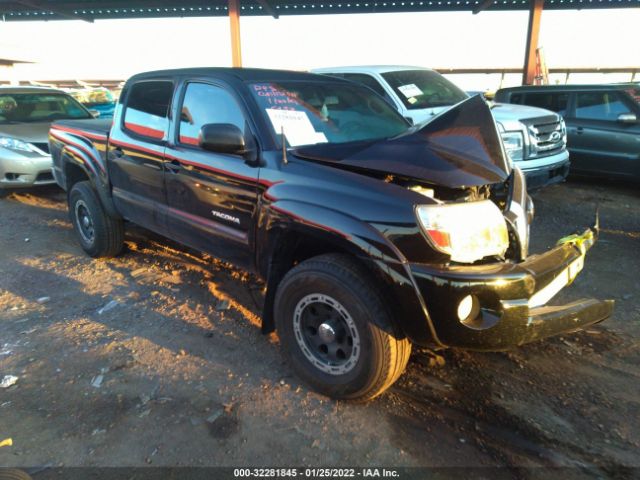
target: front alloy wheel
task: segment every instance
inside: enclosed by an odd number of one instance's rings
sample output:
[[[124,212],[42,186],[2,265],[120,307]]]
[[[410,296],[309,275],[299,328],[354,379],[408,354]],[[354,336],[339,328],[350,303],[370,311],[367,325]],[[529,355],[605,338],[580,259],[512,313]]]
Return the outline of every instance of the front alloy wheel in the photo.
[[[333,298],[327,295],[319,294],[310,294],[301,299],[296,306],[294,313],[293,324],[295,336],[299,346],[306,358],[320,370],[328,374],[337,375],[346,374],[354,368],[360,356],[360,337],[354,321],[346,308]]]
[[[410,341],[397,331],[384,297],[376,284],[370,281],[371,274],[351,256],[336,254],[326,254],[303,261],[288,272],[278,286],[274,308],[277,331],[280,338],[284,354],[292,368],[300,378],[321,393],[336,399],[367,400],[380,394],[393,384],[404,370],[409,358],[411,347]]]
[[[92,218],[88,208],[84,200],[79,199],[75,205],[75,217],[77,229],[84,242],[88,245],[92,245],[95,240],[95,232]]]

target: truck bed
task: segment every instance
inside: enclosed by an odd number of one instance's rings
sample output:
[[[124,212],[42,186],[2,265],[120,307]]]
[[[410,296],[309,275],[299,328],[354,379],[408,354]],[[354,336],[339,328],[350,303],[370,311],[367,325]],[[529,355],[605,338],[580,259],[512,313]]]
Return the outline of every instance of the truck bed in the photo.
[[[65,147],[74,154],[77,162],[95,182],[99,171],[106,175],[106,164],[107,144],[112,123],[112,119],[87,119],[85,120],[62,120],[53,122],[49,132],[49,139],[50,153],[52,157],[54,178],[61,188],[67,190],[67,180],[62,155]]]
[[[85,120],[60,120],[53,123],[53,126],[59,126],[77,130],[84,132],[96,134],[104,136],[108,136],[111,127],[112,119],[89,119]]]

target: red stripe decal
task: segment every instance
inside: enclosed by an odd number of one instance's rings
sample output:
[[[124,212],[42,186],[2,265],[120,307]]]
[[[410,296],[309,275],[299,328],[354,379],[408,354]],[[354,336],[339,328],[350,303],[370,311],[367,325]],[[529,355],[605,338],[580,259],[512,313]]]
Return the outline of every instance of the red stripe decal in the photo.
[[[156,139],[164,139],[164,130],[159,130],[128,122],[125,122],[125,127],[130,130],[141,135],[147,136]]]
[[[219,173],[240,180],[255,182],[258,182],[258,179],[253,177],[248,177],[240,175],[227,171],[196,162],[191,161],[181,158],[166,154],[165,157],[170,160],[176,160],[182,163],[200,168],[204,170],[210,171],[214,173]]]
[[[108,137],[105,135],[100,135],[87,132],[62,126],[54,125],[51,128],[51,130],[58,130],[69,133],[81,136],[84,136],[92,139],[105,141]]]
[[[218,173],[227,176],[240,180],[254,182],[264,186],[270,187],[283,181],[272,182],[267,180],[263,180],[253,177],[249,177],[240,175],[224,170],[220,169],[204,164],[188,160],[165,153],[165,158],[169,160],[175,160],[185,164],[189,165],[209,171],[214,173]]]
[[[179,139],[181,143],[187,144],[190,145],[195,145],[195,146],[199,145],[199,141],[198,138],[191,137],[180,135]]]
[[[161,157],[163,156],[163,153],[142,147],[137,145],[110,139],[109,144],[121,147],[139,151],[153,155]]]
[[[247,235],[228,226],[215,221],[203,218],[175,208],[169,207],[169,211],[175,215],[184,217],[207,228],[215,228],[223,232],[237,240],[246,241]]]
[[[94,175],[98,175],[96,171],[91,162],[88,161],[84,156],[80,150],[73,146],[69,145],[65,145],[65,148],[72,152],[73,153],[79,156],[84,164],[87,165]]]
[[[66,138],[60,136],[54,132],[50,130],[49,134],[54,137],[66,144],[69,144],[83,151],[87,155],[95,161],[99,167],[103,172],[106,171],[100,160],[96,158],[94,154],[84,146]]]
[[[279,212],[289,216],[304,224],[315,226],[329,232],[337,234],[347,239],[350,239],[350,235],[348,235],[340,231],[324,225],[308,220],[289,211],[281,208],[277,206],[271,205],[271,208]]]

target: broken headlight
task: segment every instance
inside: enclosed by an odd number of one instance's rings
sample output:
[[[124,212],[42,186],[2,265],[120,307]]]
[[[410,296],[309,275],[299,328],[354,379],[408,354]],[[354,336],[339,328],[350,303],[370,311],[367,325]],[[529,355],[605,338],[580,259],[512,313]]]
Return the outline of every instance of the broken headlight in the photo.
[[[449,255],[454,262],[471,263],[489,256],[503,256],[508,248],[509,242],[507,226],[504,218],[498,207],[490,199],[476,202],[429,205],[421,205],[416,207],[416,213],[420,224],[431,245],[439,251]]]

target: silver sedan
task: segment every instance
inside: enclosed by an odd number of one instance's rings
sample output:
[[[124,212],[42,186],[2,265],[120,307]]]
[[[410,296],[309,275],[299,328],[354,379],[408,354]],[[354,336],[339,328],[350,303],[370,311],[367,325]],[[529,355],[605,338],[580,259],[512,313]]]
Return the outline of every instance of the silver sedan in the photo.
[[[51,184],[55,183],[52,173],[52,160],[49,154],[48,137],[49,127],[53,121],[63,119],[89,119],[94,117],[89,111],[69,95],[61,91],[49,88],[27,87],[2,87],[0,91],[0,197],[10,189]]]

